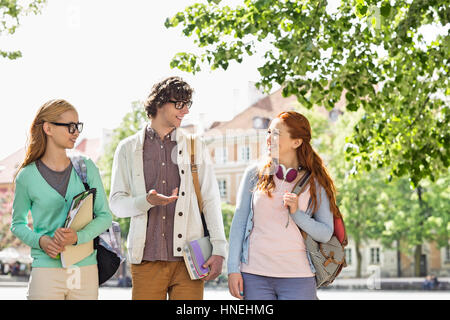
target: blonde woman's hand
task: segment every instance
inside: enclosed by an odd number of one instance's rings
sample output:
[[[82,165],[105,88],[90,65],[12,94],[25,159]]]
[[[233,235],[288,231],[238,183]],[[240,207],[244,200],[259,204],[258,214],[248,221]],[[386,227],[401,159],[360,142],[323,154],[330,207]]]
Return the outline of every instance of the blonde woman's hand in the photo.
[[[59,228],[55,231],[54,238],[58,245],[60,245],[64,247],[68,245],[72,245],[77,243],[78,240],[76,231],[72,229],[68,228]]]
[[[44,252],[52,258],[55,259],[57,258],[58,254],[64,251],[64,246],[59,245],[53,238],[46,235],[40,237],[39,241],[39,245],[44,251]]]
[[[237,298],[241,300],[244,298],[243,285],[243,279],[241,274],[239,273],[232,273],[228,275],[228,281],[229,291],[232,296]]]

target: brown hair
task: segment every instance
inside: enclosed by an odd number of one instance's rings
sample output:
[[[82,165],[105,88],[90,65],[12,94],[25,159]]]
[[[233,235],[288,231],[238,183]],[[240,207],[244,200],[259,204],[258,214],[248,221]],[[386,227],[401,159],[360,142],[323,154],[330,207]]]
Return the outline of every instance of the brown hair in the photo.
[[[312,213],[316,212],[318,208],[318,203],[316,193],[316,181],[325,189],[330,205],[330,209],[334,216],[338,218],[342,217],[336,203],[336,191],[335,186],[320,156],[315,152],[310,143],[311,139],[311,128],[309,122],[306,117],[295,111],[288,111],[277,114],[277,118],[281,119],[288,129],[289,134],[292,139],[302,139],[303,141],[300,147],[297,148],[297,156],[300,166],[310,171],[311,175],[309,182],[310,190],[310,194],[312,202]],[[267,193],[271,197],[270,192],[274,190],[275,186],[273,174],[265,174],[273,164],[271,159],[261,166],[258,173],[258,182],[256,188]]]
[[[173,76],[165,79],[155,84],[152,88],[151,92],[148,97],[144,104],[144,105],[148,118],[155,117],[157,113],[157,109],[172,99],[179,101],[188,101],[192,99],[193,90],[182,78]]]
[[[42,157],[44,155],[47,145],[47,137],[44,131],[43,126],[44,122],[53,122],[58,121],[59,117],[65,112],[71,110],[76,112],[76,109],[68,102],[62,99],[54,99],[56,100],[51,100],[42,105],[38,110],[30,128],[26,149],[25,159],[18,169],[15,175],[14,180],[21,169]]]

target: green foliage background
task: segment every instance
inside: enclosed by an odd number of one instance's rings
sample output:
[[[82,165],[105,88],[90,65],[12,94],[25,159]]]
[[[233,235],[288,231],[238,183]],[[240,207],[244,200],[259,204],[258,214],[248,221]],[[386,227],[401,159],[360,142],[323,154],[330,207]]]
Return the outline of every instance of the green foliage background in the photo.
[[[197,53],[179,51],[172,60],[171,66],[194,74],[204,69],[227,69],[231,63],[241,63],[256,53],[263,56],[262,65],[258,68],[260,79],[257,85],[269,92],[275,84],[281,85],[285,96],[295,95],[300,104],[307,108],[317,105],[332,109],[343,98],[348,111],[364,110],[365,114],[354,125],[352,133],[348,137],[347,160],[353,162],[357,170],[369,171],[374,168],[385,168],[384,174],[389,177],[408,177],[413,187],[417,187],[422,179],[436,180],[440,175],[447,173],[450,156],[449,100],[450,6],[448,0],[358,0],[340,1],[336,11],[327,10],[327,0],[246,0],[233,7],[224,4],[219,0],[209,0],[205,3],[194,3],[165,21],[166,28],[180,28],[183,35],[190,38],[198,48]],[[428,43],[422,29],[432,25],[444,31]]]

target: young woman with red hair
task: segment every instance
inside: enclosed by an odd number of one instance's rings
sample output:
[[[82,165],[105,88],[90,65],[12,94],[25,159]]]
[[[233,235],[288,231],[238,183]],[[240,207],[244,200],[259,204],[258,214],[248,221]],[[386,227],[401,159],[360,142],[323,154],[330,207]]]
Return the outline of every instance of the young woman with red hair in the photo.
[[[311,128],[308,120],[298,112],[289,111],[280,113],[270,124],[267,134],[268,160],[260,164],[248,167],[241,182],[238,193],[236,211],[231,225],[228,264],[229,286],[230,293],[236,298],[252,300],[301,299],[316,299],[315,270],[305,246],[300,228],[318,242],[327,242],[333,234],[333,216],[341,217],[336,201],[336,192],[334,184],[321,159],[311,146]],[[308,170],[311,175],[304,190],[299,196],[290,191]]]

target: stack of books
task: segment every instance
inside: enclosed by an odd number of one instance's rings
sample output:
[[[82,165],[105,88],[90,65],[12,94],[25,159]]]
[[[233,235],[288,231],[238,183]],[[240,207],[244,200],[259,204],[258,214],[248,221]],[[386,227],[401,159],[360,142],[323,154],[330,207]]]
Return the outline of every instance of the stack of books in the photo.
[[[64,224],[64,228],[70,228],[77,231],[82,229],[93,220],[93,202],[95,191],[95,189],[90,189],[79,194],[74,197],[66,219]],[[66,268],[79,262],[94,252],[93,240],[86,242],[87,243],[66,246],[65,249],[61,254],[62,267]]]
[[[205,277],[209,274],[210,270],[209,268],[203,268],[203,264],[208,260],[212,253],[212,246],[210,242],[209,237],[204,237],[199,239],[188,242],[183,251],[183,256],[191,279],[194,280],[201,279]]]

